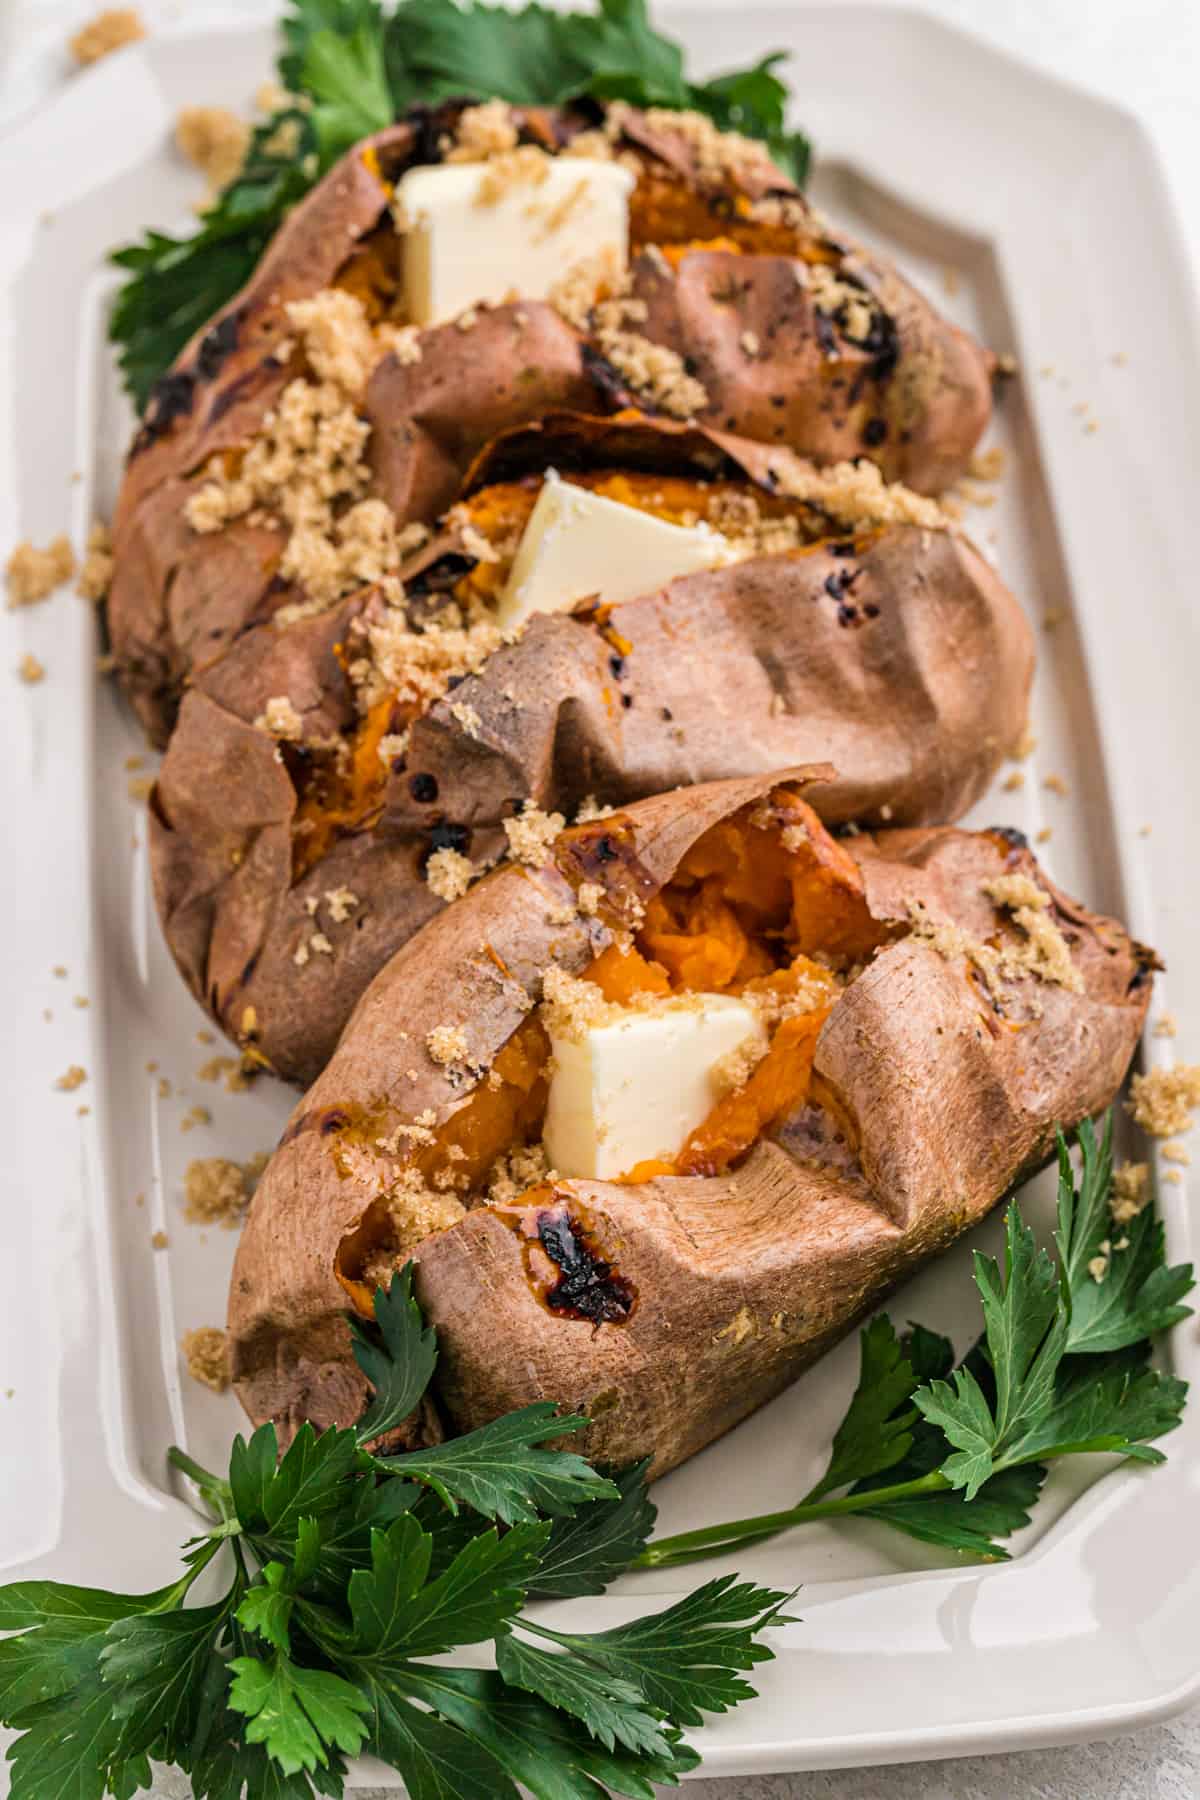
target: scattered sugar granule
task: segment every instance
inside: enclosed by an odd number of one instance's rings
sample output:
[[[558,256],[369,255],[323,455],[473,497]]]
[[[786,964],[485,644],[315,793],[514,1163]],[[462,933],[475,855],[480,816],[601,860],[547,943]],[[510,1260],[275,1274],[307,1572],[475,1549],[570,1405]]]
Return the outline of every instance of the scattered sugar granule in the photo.
[[[432,1029],[427,1036],[426,1043],[430,1057],[436,1063],[443,1066],[464,1062],[467,1058],[468,1044],[466,1030],[460,1025],[443,1024]]]
[[[251,127],[225,107],[194,105],[183,108],[178,115],[175,128],[175,143],[181,153],[204,177],[212,194],[216,195],[234,180],[242,168],[250,141]]]
[[[20,543],[8,558],[5,570],[9,608],[14,608],[38,603],[46,598],[73,575],[76,565],[70,543],[64,535],[60,535],[42,550],[27,541]]]
[[[20,680],[28,685],[33,685],[41,682],[45,678],[46,670],[43,664],[31,653],[26,653],[18,666],[18,673]]]
[[[1170,1068],[1164,1067],[1133,1076],[1127,1110],[1142,1129],[1157,1137],[1173,1137],[1191,1128],[1191,1113],[1200,1103],[1200,1065],[1177,1065]]]
[[[1157,1038],[1174,1038],[1177,1034],[1177,1022],[1173,1014],[1164,1011],[1159,1017],[1153,1027],[1152,1035]]]
[[[554,840],[565,827],[565,818],[558,812],[548,814],[527,802],[523,811],[515,817],[503,821],[510,858],[536,868],[544,863]]]
[[[340,924],[350,917],[359,904],[359,898],[347,887],[343,886],[336,889],[326,891],[324,898],[333,924]]]
[[[225,1158],[213,1157],[189,1161],[185,1176],[184,1217],[192,1224],[218,1224],[225,1229],[234,1229],[240,1224],[251,1196],[253,1183],[265,1162],[265,1156],[242,1165]]]
[[[278,695],[268,698],[263,712],[254,719],[254,727],[282,741],[299,742],[303,735],[303,720],[288,695]]]
[[[146,28],[137,10],[132,8],[103,10],[69,40],[71,51],[79,65],[88,65],[145,36]]]
[[[1070,789],[1062,776],[1052,772],[1043,778],[1043,786],[1046,790],[1060,797],[1068,797]]]
[[[179,1343],[189,1376],[218,1393],[225,1392],[230,1382],[226,1333],[218,1327],[201,1327],[184,1333]]]
[[[79,1065],[70,1065],[66,1071],[55,1081],[54,1085],[57,1090],[67,1092],[75,1091],[87,1081],[87,1074],[86,1069]]]
[[[436,850],[428,859],[425,870],[425,882],[436,896],[449,903],[464,895],[468,890],[477,872],[471,859],[449,847]]]
[[[167,1233],[163,1230],[159,1229],[154,1232],[151,1237],[151,1245],[154,1250],[165,1250],[169,1244],[169,1239]]]
[[[95,520],[89,532],[86,553],[80,569],[76,590],[83,598],[96,602],[104,598],[110,586],[114,567],[113,547],[110,529],[103,521]]]
[[[1114,1168],[1112,1190],[1110,1198],[1110,1213],[1115,1225],[1124,1225],[1144,1209],[1151,1199],[1149,1163],[1124,1161]]]

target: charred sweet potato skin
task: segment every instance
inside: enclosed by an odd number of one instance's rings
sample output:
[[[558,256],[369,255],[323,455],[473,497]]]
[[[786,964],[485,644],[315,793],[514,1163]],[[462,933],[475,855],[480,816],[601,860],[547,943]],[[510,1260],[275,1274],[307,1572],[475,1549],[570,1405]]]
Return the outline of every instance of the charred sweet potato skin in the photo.
[[[811,1095],[726,1174],[619,1183],[555,1182],[551,1202],[575,1237],[574,1282],[587,1286],[586,1246],[631,1303],[596,1322],[550,1306],[528,1266],[547,1196],[528,1196],[514,1218],[482,1206],[416,1248],[418,1295],[439,1333],[438,1403],[459,1431],[529,1401],[549,1399],[591,1412],[588,1453],[618,1461],[651,1454],[658,1475],[693,1454],[781,1390],[908,1274],[985,1214],[1010,1184],[1050,1153],[1056,1124],[1068,1127],[1111,1101],[1135,1048],[1148,1002],[1147,957],[1115,921],[1100,918],[1052,887],[1024,845],[1002,834],[939,828],[880,832],[841,843],[881,946],[825,1017],[813,1047]],[[407,1119],[430,1112],[436,1131],[470,1096],[413,1049],[444,1018],[468,1020],[469,1059],[485,1064],[525,1017],[547,959],[580,974],[605,954],[631,894],[661,891],[706,832],[779,787],[779,777],[736,780],[653,797],[564,839],[544,869],[502,869],[433,923],[386,967],[364,996],[328,1068],[299,1107],[261,1184],[237,1255],[229,1318],[236,1385],[251,1418],[346,1424],[362,1403],[347,1364],[339,1249],[396,1170],[374,1155],[348,1174],[337,1170],[320,1128],[332,1110],[379,1105]],[[909,933],[913,911],[982,938],[1006,931],[982,885],[1005,872],[1032,875],[1045,890],[1081,981],[1080,992],[1023,975],[1013,979],[1001,1012],[968,963]],[[588,867],[613,871],[599,915],[561,926],[563,896]],[[589,835],[609,830],[621,852],[588,860]],[[796,770],[787,784],[813,792],[829,771]]]

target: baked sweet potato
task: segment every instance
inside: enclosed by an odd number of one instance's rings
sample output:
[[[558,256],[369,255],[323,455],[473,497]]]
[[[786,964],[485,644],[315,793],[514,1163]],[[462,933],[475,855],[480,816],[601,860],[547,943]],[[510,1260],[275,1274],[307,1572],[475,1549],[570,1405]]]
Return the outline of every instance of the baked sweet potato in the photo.
[[[251,627],[194,677],[160,773],[149,826],[155,890],[168,942],[189,986],[225,1030],[291,1080],[310,1081],[325,1063],[358,996],[390,956],[444,904],[424,876],[430,856],[443,849],[480,867],[505,849],[504,821],[529,805],[573,816],[587,799],[616,804],[680,785],[828,758],[840,771],[816,799],[825,820],[910,823],[954,819],[979,796],[1023,727],[1033,659],[1023,614],[987,563],[922,500],[879,483],[820,472],[783,452],[629,415],[607,421],[560,414],[500,439],[477,461],[445,533],[411,561],[401,608],[370,588],[317,615]],[[624,604],[535,617],[516,642],[504,645],[486,621],[549,462],[613,499],[673,519],[707,518],[735,535],[743,560],[684,578]],[[447,600],[479,622],[443,628]]]
[[[421,1303],[440,1334],[437,1398],[453,1429],[466,1429],[519,1404],[547,1398],[591,1414],[587,1453],[620,1462],[652,1454],[657,1475],[693,1454],[779,1391],[877,1303],[892,1285],[982,1217],[1011,1184],[1050,1153],[1056,1123],[1068,1127],[1111,1101],[1134,1051],[1147,1006],[1152,954],[1052,886],[1017,833],[919,828],[832,840],[808,805],[832,771],[816,768],[671,792],[561,835],[539,865],[502,868],[412,939],[365,992],[327,1069],[295,1110],[257,1192],[235,1262],[228,1313],[236,1389],[253,1420],[348,1424],[362,1408],[365,1385],[348,1352],[347,1308],[369,1316],[374,1288],[412,1255]],[[700,990],[758,996],[770,1039],[682,1146],[614,1181],[566,1180],[537,1169],[555,1013]]]
[[[107,623],[122,683],[152,739],[165,742],[185,684],[248,625],[326,594],[296,542],[283,480],[250,485],[241,508],[215,515],[206,501],[216,483],[236,486],[256,445],[276,475],[285,464],[277,449],[300,400],[345,408],[363,427],[320,528],[328,564],[346,513],[364,499],[381,498],[398,528],[432,520],[454,499],[465,466],[488,437],[561,406],[606,412],[633,401],[831,464],[863,455],[922,492],[939,491],[963,470],[989,414],[991,359],[945,321],[886,264],[858,249],[817,216],[760,150],[695,118],[614,106],[598,130],[595,112],[527,110],[507,114],[505,130],[523,145],[627,157],[635,166],[628,292],[568,281],[554,306],[542,301],[480,309],[467,331],[456,322],[398,335],[403,244],[388,205],[405,167],[439,159],[470,115],[458,104],[401,123],[353,148],[284,222],[245,289],[194,338],[155,389],[130,455],[115,521],[115,566]],[[323,322],[302,310],[333,295],[343,310]]]

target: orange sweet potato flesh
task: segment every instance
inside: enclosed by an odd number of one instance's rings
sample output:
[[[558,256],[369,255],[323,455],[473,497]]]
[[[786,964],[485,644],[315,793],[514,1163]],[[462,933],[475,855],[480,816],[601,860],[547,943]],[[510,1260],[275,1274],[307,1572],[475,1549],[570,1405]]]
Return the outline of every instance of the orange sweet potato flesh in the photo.
[[[323,771],[307,785],[297,808],[293,830],[293,878],[298,880],[327,855],[339,834],[362,828],[382,804],[388,771],[378,753],[383,737],[402,727],[394,700],[386,698],[378,702],[364,718],[355,735],[349,765],[344,773],[336,770]]]
[[[643,979],[643,972],[658,971],[676,992],[771,992],[784,1001],[802,982],[828,986],[828,1000],[781,1021],[764,1056],[742,1087],[723,1098],[671,1162],[641,1162],[625,1178],[635,1182],[663,1175],[716,1175],[725,1173],[772,1126],[795,1111],[808,1098],[816,1039],[837,993],[833,978],[808,952],[852,960],[873,950],[884,939],[868,911],[859,867],[800,798],[783,789],[774,798],[772,829],[762,829],[745,810],[719,823],[695,843],[668,884],[650,902],[636,948],[623,957],[609,949],[589,973],[610,1000],[627,1000],[640,991],[663,992]],[[777,957],[786,947],[795,953],[790,966],[777,968]]]
[[[423,1146],[412,1163],[424,1181],[436,1185],[436,1177],[451,1171],[470,1191],[478,1189],[498,1156],[535,1136],[546,1108],[549,1042],[538,1018],[527,1017],[496,1054],[490,1073],[496,1079],[478,1083],[469,1100],[442,1125],[433,1143]],[[390,1226],[386,1204],[369,1206],[357,1230],[343,1241],[336,1264],[336,1276],[362,1317],[373,1318],[373,1289],[361,1276],[369,1259],[388,1243]],[[383,1120],[374,1117],[366,1122],[365,1133],[372,1140],[387,1134]]]

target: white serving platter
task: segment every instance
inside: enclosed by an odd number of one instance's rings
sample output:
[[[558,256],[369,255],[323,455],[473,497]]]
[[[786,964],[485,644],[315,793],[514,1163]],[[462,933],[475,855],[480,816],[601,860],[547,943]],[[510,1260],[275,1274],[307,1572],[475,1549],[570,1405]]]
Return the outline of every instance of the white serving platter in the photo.
[[[1037,621],[1045,618],[1032,720],[1039,745],[1020,791],[994,790],[972,821],[1053,833],[1038,851],[1065,888],[1121,916],[1168,961],[1151,1013],[1176,1015],[1177,1041],[1146,1040],[1147,1062],[1200,1055],[1200,957],[1195,948],[1199,633],[1188,547],[1199,488],[1200,344],[1189,270],[1150,142],[1133,119],[912,12],[832,5],[670,10],[702,72],[790,47],[800,115],[821,148],[814,196],[843,223],[893,252],[953,316],[1019,360],[988,439],[1009,453],[998,502],[969,523]],[[185,1328],[221,1321],[233,1238],[183,1221],[183,1176],[190,1157],[270,1148],[292,1103],[280,1085],[231,1096],[196,1075],[215,1050],[161,943],[148,890],[143,814],[126,787],[151,770],[133,723],[95,668],[92,609],[65,594],[44,606],[0,615],[0,770],[8,844],[0,900],[5,1206],[0,1252],[0,1571],[140,1589],[163,1582],[195,1520],[164,1459],[172,1440],[222,1466],[241,1413],[185,1376],[176,1345]],[[761,1696],[697,1736],[710,1776],[916,1759],[1096,1737],[1172,1715],[1200,1693],[1200,1572],[1192,1543],[1200,1493],[1200,1405],[1195,1405],[1158,1472],[1093,1468],[1055,1483],[1008,1565],[945,1568],[918,1546],[865,1521],[831,1522],[777,1539],[728,1565],[776,1586],[802,1585],[799,1622],[774,1633],[775,1661],[757,1673]],[[131,421],[103,337],[113,280],[103,253],[151,225],[182,227],[197,186],[168,149],[176,109],[195,101],[245,108],[271,61],[271,33],[243,26],[167,31],[77,77],[57,99],[0,139],[0,550],[69,530],[77,546],[113,501]],[[785,1504],[810,1483],[856,1376],[853,1342],[655,1491],[664,1532]],[[890,1310],[951,1332],[961,1349],[973,1327],[969,1251],[998,1244],[996,1217],[895,1297]],[[572,1623],[597,1628],[685,1592],[699,1577],[687,1568],[625,1577],[606,1597],[567,1605]],[[1172,1261],[1197,1256],[1186,1183],[1159,1187]],[[1200,1332],[1188,1320],[1164,1349],[1176,1373],[1200,1376]],[[27,650],[48,667],[43,684],[23,687],[13,672]],[[87,1084],[68,1094],[53,1087],[69,1063],[87,1068]],[[1051,1183],[1043,1175],[1022,1200],[1048,1218]],[[212,1125],[182,1129],[196,1103],[212,1109]],[[363,1762],[351,1785],[380,1780]]]

